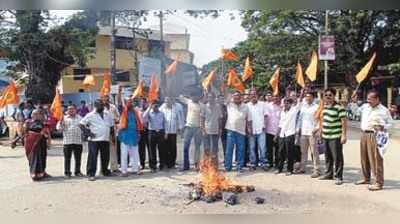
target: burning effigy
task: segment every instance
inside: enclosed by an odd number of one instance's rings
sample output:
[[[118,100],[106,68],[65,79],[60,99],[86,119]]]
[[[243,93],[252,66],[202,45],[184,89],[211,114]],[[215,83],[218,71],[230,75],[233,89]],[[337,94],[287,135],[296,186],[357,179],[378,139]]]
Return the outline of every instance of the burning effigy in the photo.
[[[196,183],[185,184],[193,189],[189,193],[189,203],[199,200],[206,201],[207,203],[211,203],[217,201],[224,200],[225,203],[233,205],[237,203],[237,194],[245,192],[251,192],[255,191],[254,186],[242,185],[236,184],[232,181],[226,178],[224,174],[219,171],[214,161],[210,158],[206,158],[201,161],[200,166],[200,181]]]

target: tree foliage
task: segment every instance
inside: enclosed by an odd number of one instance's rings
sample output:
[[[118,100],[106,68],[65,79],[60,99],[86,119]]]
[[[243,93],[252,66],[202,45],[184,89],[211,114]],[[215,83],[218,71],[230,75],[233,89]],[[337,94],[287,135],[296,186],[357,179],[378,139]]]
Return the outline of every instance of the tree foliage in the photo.
[[[260,89],[269,86],[268,81],[277,65],[283,68],[281,75],[281,88],[295,87],[293,79],[296,65],[298,61],[302,64],[304,70],[308,66],[311,50],[318,50],[318,36],[325,33],[325,11],[319,11],[303,10],[299,11],[285,10],[268,11],[264,10],[247,10],[241,12],[242,20],[242,25],[248,33],[248,39],[238,44],[232,49],[239,54],[241,61],[229,65],[240,70],[246,56],[251,56],[255,72],[254,85]],[[353,87],[356,85],[354,76],[368,60],[375,51],[377,55],[374,71],[377,66],[398,63],[400,58],[400,10],[373,11],[369,10],[338,10],[329,12],[329,34],[335,36],[336,52],[336,61],[329,61],[329,83],[345,83]],[[316,83],[323,84],[323,69],[321,61],[319,67],[319,74]],[[214,61],[208,65],[215,65]]]

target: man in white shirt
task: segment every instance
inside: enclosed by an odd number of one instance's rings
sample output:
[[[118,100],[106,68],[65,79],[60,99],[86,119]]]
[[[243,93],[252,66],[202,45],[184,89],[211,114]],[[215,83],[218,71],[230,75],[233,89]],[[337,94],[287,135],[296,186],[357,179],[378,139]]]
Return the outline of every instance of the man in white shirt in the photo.
[[[118,162],[118,155],[117,140],[117,136],[116,136],[118,132],[112,132],[110,136],[111,143],[110,148],[110,166],[111,172],[119,171],[118,168],[119,167]],[[116,130],[120,115],[118,110],[116,106],[115,105],[111,103],[109,95],[103,95],[102,98],[104,106],[104,110],[110,113],[111,116],[114,124],[114,130]],[[120,96],[122,92],[122,88],[120,86],[119,90],[119,94]]]
[[[298,112],[299,112],[300,104],[295,105],[297,106],[292,106],[293,102],[292,98],[285,98],[283,101],[284,107],[280,115],[280,119],[278,127],[278,132],[275,137],[275,141],[279,140],[279,148],[278,165],[276,174],[282,173],[285,161],[287,160],[287,174],[288,176],[293,174],[294,158],[294,148],[296,128],[296,120]]]
[[[97,155],[100,150],[101,167],[101,171],[104,176],[111,176],[111,173],[108,167],[110,156],[110,133],[114,127],[114,123],[112,115],[108,112],[104,110],[104,105],[101,99],[97,99],[94,104],[95,108],[96,109],[86,115],[80,122],[80,126],[83,131],[89,135],[89,139],[88,144],[89,148],[87,166],[87,174],[90,181],[95,181],[95,177],[97,166]]]
[[[187,110],[185,130],[184,137],[184,147],[183,151],[184,161],[183,168],[182,166],[181,171],[186,171],[190,169],[189,149],[191,144],[192,139],[194,138],[195,149],[194,156],[194,161],[195,169],[197,170],[199,169],[200,155],[200,149],[202,138],[200,127],[200,115],[202,103],[201,105],[200,101],[200,97],[195,96],[190,99],[186,98],[187,97],[180,96],[180,101],[187,105]]]
[[[232,171],[232,164],[233,150],[236,146],[237,163],[236,165],[238,173],[241,173],[244,166],[245,161],[245,157],[244,153],[245,141],[246,132],[251,135],[252,131],[252,120],[251,115],[248,108],[242,101],[242,97],[240,93],[236,92],[233,96],[233,100],[231,103],[229,98],[228,100],[227,107],[227,114],[228,114],[225,128],[227,129],[227,147],[226,149],[224,163],[226,171]]]
[[[80,177],[84,175],[81,172],[81,167],[82,145],[82,139],[81,130],[79,125],[81,120],[81,116],[77,114],[76,105],[70,105],[67,109],[67,115],[62,118],[57,124],[57,130],[63,130],[63,142],[64,164],[64,173],[66,178],[71,178],[71,171],[70,169],[72,152],[74,154],[75,164],[75,168],[74,172],[75,176]]]
[[[370,91],[367,96],[367,103],[361,106],[361,127],[362,133],[360,141],[361,163],[362,175],[362,179],[356,182],[357,185],[364,184],[370,184],[371,178],[371,171],[375,179],[375,183],[369,186],[369,190],[374,191],[380,190],[383,188],[384,180],[384,173],[383,158],[380,154],[377,146],[375,133],[378,131],[387,131],[391,126],[393,122],[389,110],[380,103],[379,93],[375,91]],[[381,123],[378,126],[377,123]]]
[[[207,102],[201,109],[201,120],[200,124],[203,136],[204,155],[212,161],[215,167],[218,167],[218,140],[219,136],[222,131],[221,129],[222,117],[222,113],[220,105],[216,103],[216,100],[214,94],[208,92],[207,97],[208,97]]]
[[[255,170],[258,165],[267,172],[266,149],[266,144],[265,135],[264,131],[265,117],[267,113],[264,102],[257,101],[257,95],[254,90],[251,94],[251,99],[249,103],[247,103],[252,120],[252,135],[249,136],[249,156],[251,165],[249,170]],[[258,162],[256,156],[258,152],[259,161]]]
[[[174,168],[176,163],[177,147],[177,134],[184,126],[182,117],[179,109],[173,101],[171,97],[165,97],[165,103],[160,107],[160,111],[164,114],[165,138],[165,142],[164,140],[165,146],[166,164],[168,169]]]
[[[305,94],[305,101],[302,105],[300,112],[299,118],[298,133],[300,134],[301,154],[301,161],[300,166],[299,173],[305,173],[305,164],[308,158],[308,152],[309,148],[313,157],[313,173],[311,176],[312,178],[316,178],[320,176],[320,168],[319,153],[317,147],[315,147],[316,141],[316,134],[318,131],[319,126],[316,117],[315,119],[315,114],[318,109],[318,105],[314,103],[314,98],[313,93],[309,92]]]

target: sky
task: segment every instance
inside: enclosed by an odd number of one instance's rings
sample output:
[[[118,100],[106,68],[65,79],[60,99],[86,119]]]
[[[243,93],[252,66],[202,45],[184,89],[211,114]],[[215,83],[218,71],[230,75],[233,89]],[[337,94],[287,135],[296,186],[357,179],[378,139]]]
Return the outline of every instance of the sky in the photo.
[[[196,18],[186,15],[181,11],[177,11],[177,14],[166,15],[164,21],[164,33],[173,32],[184,33],[186,27],[190,36],[189,50],[194,53],[194,64],[199,67],[207,63],[220,57],[221,48],[231,48],[235,46],[235,44],[246,39],[247,35],[246,31],[241,27],[241,21],[238,16],[233,20],[231,20],[229,13],[232,12],[237,15],[237,11],[224,11],[221,16],[215,19],[209,17],[203,18],[205,19]],[[154,16],[150,16],[147,21],[143,23],[143,28],[152,28],[159,29],[159,18]],[[77,11],[59,10],[55,10],[50,13],[59,17],[68,17]]]

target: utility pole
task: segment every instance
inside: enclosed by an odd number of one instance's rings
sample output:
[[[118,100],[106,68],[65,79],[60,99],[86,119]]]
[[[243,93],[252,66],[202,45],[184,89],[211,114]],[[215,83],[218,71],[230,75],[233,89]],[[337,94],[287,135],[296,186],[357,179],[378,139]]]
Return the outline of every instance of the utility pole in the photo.
[[[159,13],[160,37],[160,59],[161,65],[160,82],[161,86],[160,91],[162,96],[165,96],[166,92],[166,79],[164,71],[165,71],[165,66],[164,59],[165,55],[164,54],[165,48],[164,44],[163,31],[163,12],[161,9]]]
[[[111,40],[110,53],[111,59],[110,72],[111,76],[112,84],[116,84],[116,59],[115,40],[115,36],[116,32],[115,23],[115,14],[113,10],[111,10],[111,14],[110,16],[111,22],[110,20],[111,28]]]
[[[328,87],[328,62],[326,59],[324,62],[324,89],[327,89]],[[325,10],[325,35],[328,35],[329,31],[328,12],[328,10]]]

